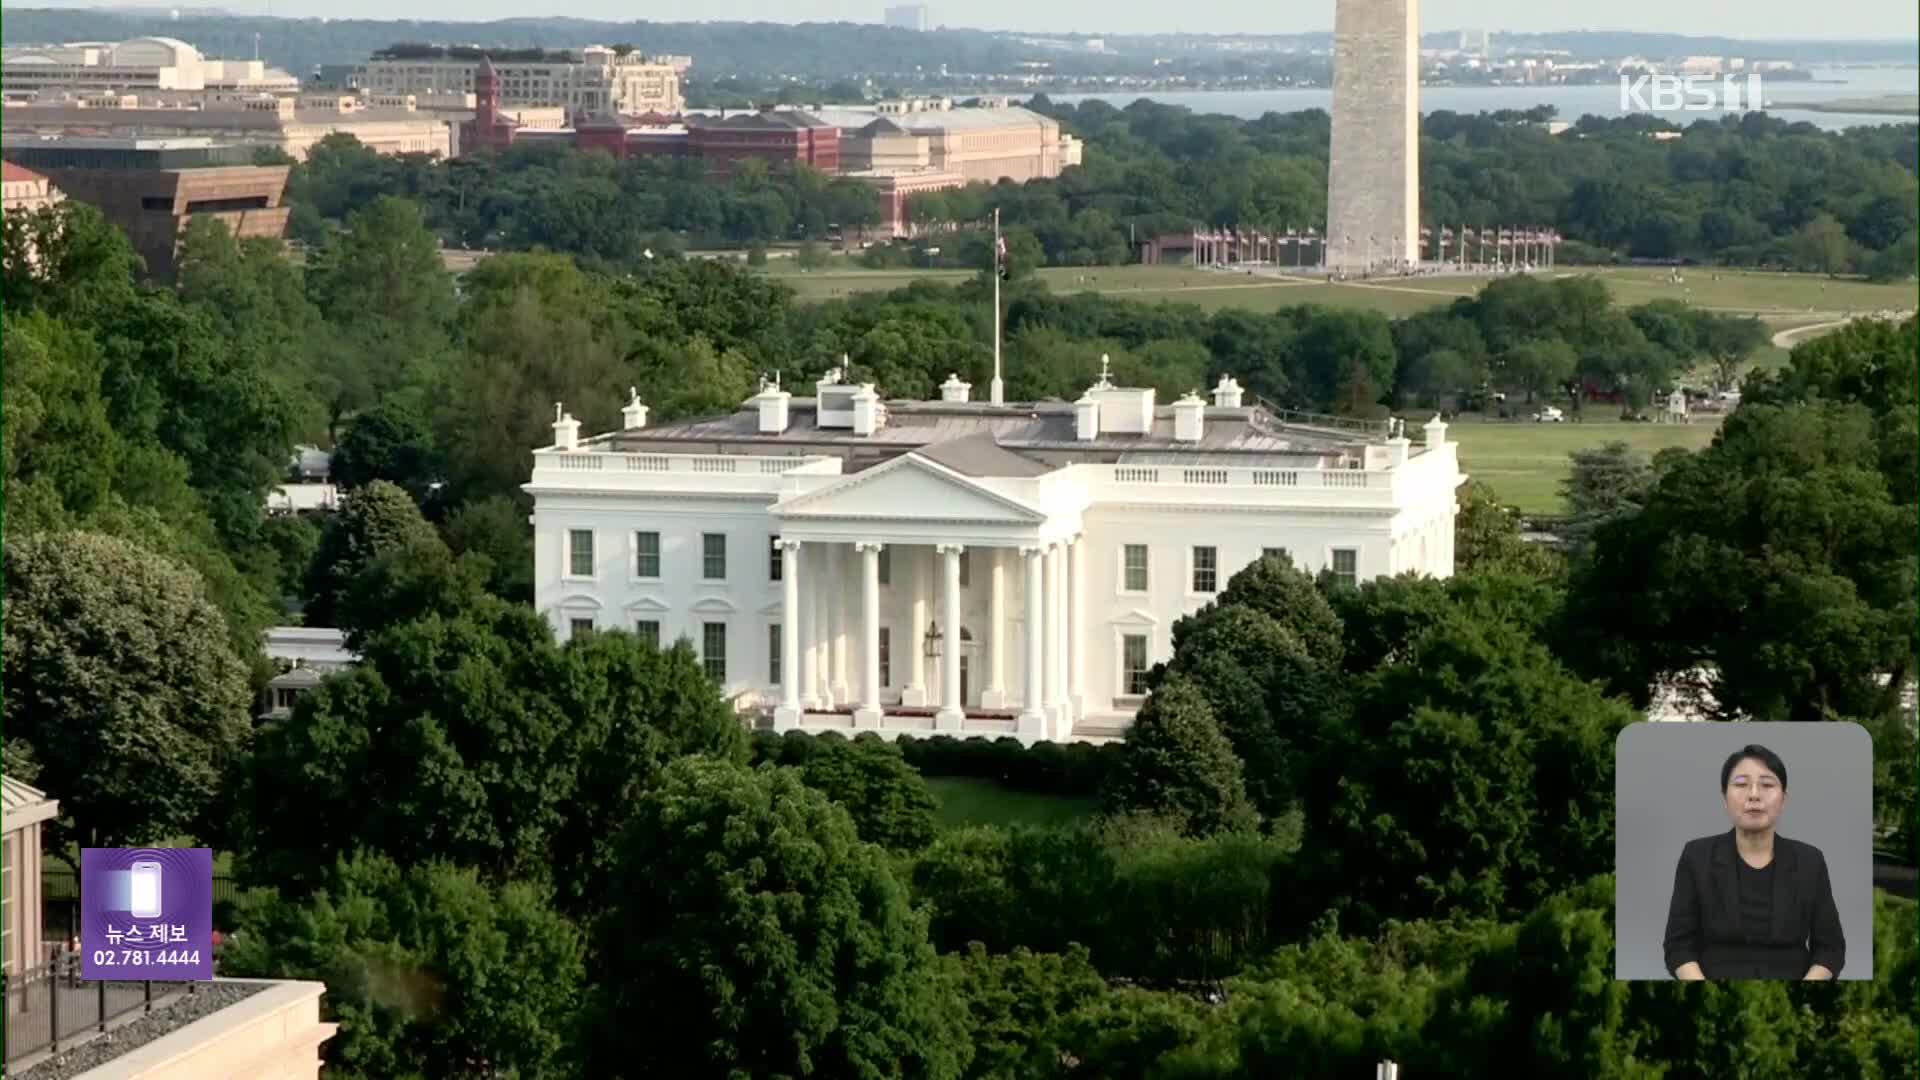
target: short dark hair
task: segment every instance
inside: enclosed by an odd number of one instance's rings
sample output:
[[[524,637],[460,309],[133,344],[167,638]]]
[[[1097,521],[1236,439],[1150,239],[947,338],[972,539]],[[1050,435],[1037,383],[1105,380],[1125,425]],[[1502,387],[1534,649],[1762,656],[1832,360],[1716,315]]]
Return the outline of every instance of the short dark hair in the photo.
[[[1755,744],[1750,744],[1728,757],[1722,767],[1720,785],[1722,792],[1726,791],[1734,768],[1741,761],[1747,759],[1759,760],[1778,778],[1784,791],[1787,787],[1787,772],[1783,760],[1775,753],[1766,747]]]

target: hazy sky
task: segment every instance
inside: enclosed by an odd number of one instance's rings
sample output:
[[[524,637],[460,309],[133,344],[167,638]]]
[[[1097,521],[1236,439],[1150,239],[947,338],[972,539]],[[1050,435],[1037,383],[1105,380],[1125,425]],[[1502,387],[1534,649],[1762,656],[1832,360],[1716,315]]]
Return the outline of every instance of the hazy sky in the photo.
[[[1422,21],[1428,31],[1475,27],[1518,30],[1613,29],[1745,37],[1904,38],[1920,35],[1920,6],[1911,0],[1611,0],[1425,0]],[[1333,0],[1155,0],[952,0],[930,3],[934,24],[1028,31],[1274,33],[1331,29]],[[704,0],[697,4],[617,0],[562,0],[539,5],[513,0],[171,0],[182,6],[219,6],[233,12],[346,18],[487,20],[539,13],[618,21],[641,19],[660,20],[879,21],[883,8],[898,0]],[[20,6],[107,6],[116,0],[21,0]],[[145,0],[164,8],[170,0]]]

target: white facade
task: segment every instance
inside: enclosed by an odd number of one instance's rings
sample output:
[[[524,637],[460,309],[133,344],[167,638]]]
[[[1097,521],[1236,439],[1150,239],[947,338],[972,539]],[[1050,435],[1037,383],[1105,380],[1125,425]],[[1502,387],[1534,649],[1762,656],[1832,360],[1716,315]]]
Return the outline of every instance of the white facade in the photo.
[[[495,62],[500,107],[559,106],[578,116],[603,114],[636,115],[653,112],[671,115],[684,111],[681,79],[684,57],[658,59],[599,45],[584,48],[577,59],[501,60]],[[373,94],[430,97],[473,94],[480,59],[438,57],[404,58],[375,57],[359,68],[357,85]]]
[[[1427,424],[1426,443],[1282,423],[1266,410],[1239,406],[1240,387],[1224,378],[1210,406],[1194,395],[1161,407],[1151,391],[1096,384],[1077,403],[971,403],[967,384],[949,378],[941,402],[881,402],[870,386],[841,383],[833,372],[810,400],[768,386],[736,415],[648,427],[638,401],[628,405],[624,430],[582,441],[572,417],[558,414],[555,445],[534,452],[536,603],[563,638],[584,629],[641,631],[666,644],[685,636],[739,705],[772,710],[776,729],[1013,735],[1028,743],[1117,737],[1140,705],[1144,671],[1169,658],[1172,623],[1208,604],[1239,569],[1280,549],[1307,571],[1333,570],[1360,580],[1410,571],[1450,576],[1456,487],[1465,480],[1443,423]]]

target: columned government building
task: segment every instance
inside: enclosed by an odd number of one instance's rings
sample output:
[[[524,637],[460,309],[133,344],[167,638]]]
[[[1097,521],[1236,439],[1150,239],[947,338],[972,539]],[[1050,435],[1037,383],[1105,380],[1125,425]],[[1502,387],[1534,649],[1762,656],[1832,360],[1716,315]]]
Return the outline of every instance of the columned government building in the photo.
[[[1451,575],[1456,489],[1464,480],[1444,422],[1429,422],[1418,446],[1394,426],[1285,415],[1243,404],[1239,384],[1224,376],[1207,401],[1193,393],[1164,406],[1150,389],[1116,387],[1104,375],[1076,401],[996,404],[970,401],[970,385],[950,376],[938,401],[890,401],[833,370],[803,399],[771,382],[734,413],[651,426],[637,396],[624,408],[622,430],[582,439],[579,422],[556,405],[555,444],[534,452],[535,602],[563,638],[592,630],[627,630],[664,645],[684,636],[739,708],[770,716],[776,730],[1015,736],[1025,743],[1120,737],[1143,701],[1147,671],[1169,657],[1173,622],[1211,602],[1233,574],[1257,558],[1284,553],[1304,569],[1359,580],[1405,572]]]

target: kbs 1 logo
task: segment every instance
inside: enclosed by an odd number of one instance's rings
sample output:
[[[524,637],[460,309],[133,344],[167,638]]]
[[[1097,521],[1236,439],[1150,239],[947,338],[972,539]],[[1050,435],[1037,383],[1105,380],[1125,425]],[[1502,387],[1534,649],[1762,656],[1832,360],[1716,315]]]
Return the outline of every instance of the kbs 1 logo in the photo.
[[[1760,110],[1765,106],[1762,77],[1758,74],[1714,76],[1643,75],[1633,77],[1621,75],[1619,107],[1622,113],[1643,112],[1734,112]]]

